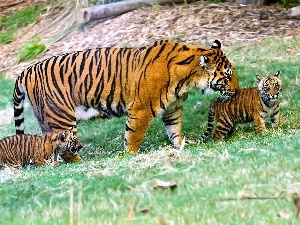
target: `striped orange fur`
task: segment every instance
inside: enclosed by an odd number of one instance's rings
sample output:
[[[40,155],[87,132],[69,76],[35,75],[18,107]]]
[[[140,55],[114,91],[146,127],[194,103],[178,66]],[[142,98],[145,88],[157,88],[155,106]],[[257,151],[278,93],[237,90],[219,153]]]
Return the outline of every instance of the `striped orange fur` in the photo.
[[[78,139],[76,134],[71,130],[66,130],[68,131],[52,132],[48,133],[42,136],[33,135],[27,134],[19,134],[11,136],[5,138],[0,141],[0,166],[21,166],[23,167],[32,164],[37,166],[41,166],[45,164],[48,159],[54,154],[54,158],[55,164],[57,161],[57,154],[69,155],[68,151],[71,153],[73,162],[77,162],[80,160],[74,160],[77,153],[82,147],[82,145]]]
[[[137,153],[143,138],[154,116],[160,115],[171,143],[176,147],[181,146],[182,137],[181,133],[183,104],[191,88],[197,88],[206,93],[212,90],[221,92],[221,98],[226,101],[235,91],[238,86],[236,75],[233,67],[221,50],[221,43],[216,40],[211,48],[207,48],[162,40],[148,46],[133,48],[99,48],[52,57],[30,67],[23,71],[16,81],[14,92],[14,111],[16,132],[20,134],[24,133],[24,126],[23,105],[25,96],[29,99],[31,106],[43,132],[54,131],[59,131],[76,125],[77,120],[93,118],[98,115],[106,117],[127,115],[127,121],[125,126],[124,145],[125,150],[132,153]]]
[[[212,132],[214,125],[214,120],[216,120],[216,128],[213,134],[213,140],[221,140],[228,134],[232,134],[234,131],[235,124],[249,122],[253,121],[256,132],[262,132],[265,128],[265,118],[269,116],[272,124],[272,127],[279,122],[280,113],[279,106],[279,96],[281,89],[281,80],[279,79],[280,71],[277,71],[275,75],[272,75],[261,78],[257,75],[256,78],[257,87],[246,88],[238,90],[227,102],[222,102],[219,98],[212,103],[211,104],[209,110],[207,128],[206,130],[200,139],[201,142],[205,141]]]

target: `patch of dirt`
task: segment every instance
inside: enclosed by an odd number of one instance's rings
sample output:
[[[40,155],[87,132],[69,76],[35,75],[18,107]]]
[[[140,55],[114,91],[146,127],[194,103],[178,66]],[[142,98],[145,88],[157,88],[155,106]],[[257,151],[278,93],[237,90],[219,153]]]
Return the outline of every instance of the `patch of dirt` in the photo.
[[[181,42],[205,45],[209,47],[213,40],[218,39],[222,42],[223,46],[229,46],[239,43],[244,43],[255,42],[268,37],[291,38],[300,35],[300,21],[290,17],[290,10],[276,5],[259,7],[251,5],[240,5],[233,3],[207,4],[199,2],[188,5],[177,5],[161,6],[158,8],[150,7],[146,7],[106,20],[91,22],[82,26],[75,25],[74,18],[76,10],[70,11],[67,15],[65,11],[52,17],[44,17],[35,24],[28,27],[22,31],[20,38],[12,43],[1,46],[0,57],[0,72],[3,71],[10,77],[14,78],[26,67],[31,64],[54,55],[98,47],[110,47],[114,46],[123,47],[130,47],[151,44],[154,40],[163,39],[170,39]],[[35,35],[39,35],[47,47],[46,51],[36,59],[29,62],[23,62],[16,64],[18,60],[18,50],[22,44]],[[66,33],[66,29],[72,30],[66,37],[56,42],[53,42],[53,36],[62,31]],[[62,18],[56,21],[55,18]]]

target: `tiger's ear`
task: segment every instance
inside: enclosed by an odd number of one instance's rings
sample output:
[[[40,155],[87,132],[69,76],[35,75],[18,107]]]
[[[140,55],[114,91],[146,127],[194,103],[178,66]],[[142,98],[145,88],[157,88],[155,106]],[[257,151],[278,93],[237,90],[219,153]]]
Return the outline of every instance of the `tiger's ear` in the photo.
[[[212,44],[211,48],[220,50],[221,48],[221,42],[218,40],[216,40],[212,42]]]
[[[277,71],[274,76],[275,76],[279,77],[280,73],[282,72],[278,71]]]
[[[208,57],[204,55],[205,56],[201,55],[200,58],[200,66],[204,68],[207,66],[208,58]]]
[[[260,84],[261,79],[262,78],[258,75],[255,76],[255,80],[258,86],[259,82]]]
[[[69,131],[74,132],[76,132],[76,126],[71,126],[69,129]]]

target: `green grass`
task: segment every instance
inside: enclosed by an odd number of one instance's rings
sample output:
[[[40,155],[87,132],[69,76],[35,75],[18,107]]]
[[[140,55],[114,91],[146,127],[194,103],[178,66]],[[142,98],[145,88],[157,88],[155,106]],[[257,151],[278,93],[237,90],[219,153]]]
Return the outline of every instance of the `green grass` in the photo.
[[[91,120],[78,124],[79,137],[86,146],[80,154],[86,162],[79,164],[64,164],[54,169],[50,167],[0,171],[1,186],[0,191],[0,224],[159,224],[299,224],[299,219],[293,218],[294,210],[292,202],[287,199],[289,193],[300,192],[300,132],[299,128],[300,88],[299,78],[300,74],[300,38],[289,40],[269,39],[253,44],[240,44],[224,50],[235,66],[242,87],[254,86],[254,77],[257,73],[261,75],[274,74],[278,69],[282,72],[281,77],[283,84],[281,99],[281,121],[277,128],[267,130],[261,134],[256,134],[252,123],[237,126],[235,133],[225,141],[217,142],[210,140],[204,144],[186,144],[184,151],[177,151],[169,147],[164,129],[159,119],[154,120],[141,145],[141,154],[134,156],[117,154],[121,150],[126,118],[117,118],[110,120]],[[196,140],[205,129],[209,102],[217,96],[204,96],[196,91],[192,91],[185,105],[183,131],[188,140]],[[155,179],[176,182],[178,186],[174,191],[152,189]],[[27,111],[25,120],[27,132],[37,132],[31,112]],[[279,200],[254,200],[240,199],[241,196],[277,197],[282,191],[286,192]],[[0,132],[0,138],[14,132],[13,123],[2,128],[4,133]],[[3,92],[3,98],[11,99],[13,84],[6,84],[6,90],[11,90],[11,94]],[[135,212],[130,222],[127,216],[133,201]],[[203,102],[203,106],[194,111],[190,109],[199,101]],[[276,216],[281,212],[285,212],[291,216],[287,219]],[[145,208],[151,210],[145,214],[140,211]]]
[[[37,4],[32,6],[12,13],[12,15],[5,17],[0,17],[0,26],[1,30],[0,35],[0,44],[5,44],[13,41],[18,30],[18,29],[27,25],[35,22],[39,19],[40,15],[44,10],[43,5],[41,4]]]
[[[45,51],[46,47],[46,45],[45,44],[40,42],[38,38],[35,38],[31,40],[23,45],[20,50],[20,56],[19,61],[28,61],[35,58],[36,56]]]

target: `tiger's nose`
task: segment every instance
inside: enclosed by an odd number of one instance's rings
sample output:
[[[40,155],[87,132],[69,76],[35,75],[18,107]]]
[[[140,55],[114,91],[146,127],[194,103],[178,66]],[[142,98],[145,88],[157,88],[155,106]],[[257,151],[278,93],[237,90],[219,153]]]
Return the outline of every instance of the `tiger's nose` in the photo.
[[[81,142],[78,142],[75,147],[74,145],[71,149],[72,154],[73,153],[77,153],[79,151],[84,147]]]
[[[77,145],[77,147],[78,151],[82,149],[84,147],[82,143],[80,141]]]

